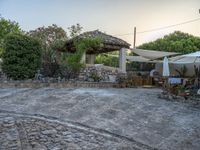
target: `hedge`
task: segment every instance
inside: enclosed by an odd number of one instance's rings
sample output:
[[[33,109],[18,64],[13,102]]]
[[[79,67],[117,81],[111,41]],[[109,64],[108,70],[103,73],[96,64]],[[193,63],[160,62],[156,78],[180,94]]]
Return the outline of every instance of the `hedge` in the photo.
[[[12,35],[8,35],[5,39],[4,50],[2,56],[2,61],[3,59],[2,65],[2,69],[5,74],[6,72],[7,77],[11,78],[15,80],[22,80],[27,79],[34,78],[35,75],[37,71],[40,67],[41,63],[42,50],[41,45],[39,41],[33,38],[26,35],[18,34],[10,34]]]

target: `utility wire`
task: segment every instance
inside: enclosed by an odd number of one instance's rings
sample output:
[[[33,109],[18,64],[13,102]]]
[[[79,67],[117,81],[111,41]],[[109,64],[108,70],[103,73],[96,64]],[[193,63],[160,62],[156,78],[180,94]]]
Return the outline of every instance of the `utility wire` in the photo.
[[[195,19],[187,21],[180,23],[167,26],[158,28],[156,28],[148,30],[137,32],[136,31],[137,34],[141,34],[149,32],[152,32],[165,29],[170,28],[177,26],[178,26],[190,23],[195,22],[200,20],[200,18],[196,18],[198,19]],[[125,33],[127,34],[123,34],[113,35],[116,36],[120,36],[133,35],[134,33]]]
[[[140,33],[152,32],[153,31],[161,30],[173,27],[182,25],[190,23],[195,22],[200,20],[200,18],[196,18],[198,19],[195,19],[187,21],[177,24],[166,26],[165,27],[157,28],[149,30],[138,32],[137,31],[138,35]]]

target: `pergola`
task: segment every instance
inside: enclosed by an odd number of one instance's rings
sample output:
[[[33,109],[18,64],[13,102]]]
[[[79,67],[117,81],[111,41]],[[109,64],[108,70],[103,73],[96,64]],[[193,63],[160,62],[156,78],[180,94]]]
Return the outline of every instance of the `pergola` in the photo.
[[[69,51],[76,51],[76,49],[74,43],[75,40],[80,40],[86,38],[101,38],[102,46],[103,47],[91,50],[87,50],[86,52],[87,58],[87,62],[86,61],[86,57],[84,57],[84,61],[87,63],[91,64],[94,64],[96,54],[105,53],[115,51],[119,51],[119,66],[121,70],[121,71],[126,72],[126,49],[129,49],[130,45],[130,44],[123,40],[112,36],[99,31],[100,30],[94,30],[96,31],[92,31],[86,32],[72,39],[68,40],[65,44],[66,49]]]

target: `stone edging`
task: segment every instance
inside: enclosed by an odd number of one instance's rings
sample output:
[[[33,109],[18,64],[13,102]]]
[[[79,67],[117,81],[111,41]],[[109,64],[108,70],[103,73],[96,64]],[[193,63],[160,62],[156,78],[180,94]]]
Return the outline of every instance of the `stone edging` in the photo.
[[[25,88],[37,88],[46,87],[63,88],[67,88],[78,87],[95,88],[108,88],[117,87],[118,84],[117,83],[107,82],[78,82],[80,81],[74,82],[70,81],[66,82],[49,82],[40,82],[34,81],[30,82],[22,81],[10,81],[8,82],[0,82],[0,88],[10,88],[14,87]]]

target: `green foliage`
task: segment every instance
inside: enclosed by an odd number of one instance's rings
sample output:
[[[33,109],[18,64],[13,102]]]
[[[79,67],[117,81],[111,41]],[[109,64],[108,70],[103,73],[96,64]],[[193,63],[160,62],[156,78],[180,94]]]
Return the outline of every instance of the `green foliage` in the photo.
[[[118,58],[119,54],[119,51],[112,51],[114,52],[104,53],[100,54],[96,56],[96,58],[95,63],[100,64],[104,64],[105,66],[118,67],[119,67],[119,56]],[[128,51],[126,55],[129,55]]]
[[[115,57],[111,55],[109,55],[110,53],[106,54],[100,54],[97,56],[96,57],[95,63],[100,64],[104,64],[105,66],[118,67],[119,65],[119,58],[117,57]]]
[[[143,49],[155,50],[162,51],[174,52],[183,53],[189,53],[194,52],[200,49],[200,38],[189,34],[178,31],[175,31],[175,32],[158,39],[152,42],[146,43],[139,46],[136,48]]]
[[[3,50],[4,49],[0,47],[0,59],[2,56]]]
[[[89,78],[93,79],[94,82],[100,82],[102,79],[101,74],[100,76],[96,70],[95,70],[91,72]]]
[[[15,79],[13,80],[22,79],[27,79],[32,78],[36,75],[35,74],[39,68],[41,63],[41,53],[42,49],[40,43],[35,39],[25,35],[17,34],[10,34],[12,35],[8,35],[5,39],[5,45],[2,57],[3,62],[2,65],[3,72],[10,78]]]
[[[33,30],[27,33],[30,36],[36,38],[41,42],[43,50],[43,61],[45,62],[47,58],[47,61],[51,61],[54,62],[55,60],[55,54],[56,50],[63,48],[64,44],[64,43],[67,39],[67,35],[65,31],[60,27],[56,26],[58,25],[53,24],[52,26],[44,27],[40,27],[35,30]],[[50,57],[51,59],[51,60],[49,59]]]
[[[40,27],[34,30],[28,31],[30,32],[26,33],[32,37],[39,39],[41,41],[43,48],[44,49],[48,49],[53,46],[56,42],[61,40],[64,41],[62,40],[67,40],[67,35],[65,31],[65,30],[60,27],[59,27],[55,24],[50,25],[52,26],[44,27],[45,26],[41,27]]]
[[[61,59],[61,64],[60,69],[61,73],[60,71],[62,77],[67,78],[65,79],[75,78],[77,77],[80,71],[80,70],[84,65],[85,64],[81,63],[82,55],[83,57],[84,51],[81,49],[78,50],[74,53],[63,53]]]
[[[101,48],[101,39],[99,38],[91,39],[93,38],[86,38],[78,41],[74,41],[74,43],[76,50],[74,53],[66,52],[62,54],[61,69],[60,68],[62,77],[64,77],[68,79],[71,78],[76,78],[80,71],[84,66],[84,65],[81,61],[83,56],[85,52],[89,50],[91,51],[95,49]]]
[[[76,50],[81,50],[89,52],[99,51],[103,46],[102,41],[100,37],[96,38],[85,38],[81,40],[75,41],[74,40],[74,44],[76,48]]]
[[[73,38],[79,35],[82,31],[83,27],[82,28],[80,24],[75,24],[77,25],[73,25],[70,27],[68,29],[70,33],[70,37]]]
[[[8,20],[4,19],[6,18],[0,17],[0,56],[1,58],[1,54],[3,50],[3,46],[5,37],[9,34],[14,33],[20,33],[21,31],[20,27],[19,27],[18,23],[15,22],[10,20]]]
[[[58,25],[53,24],[52,26],[44,27],[40,27],[27,33],[30,36],[36,38],[41,42],[43,51],[42,62],[42,71],[44,76],[54,77],[58,74],[59,66],[57,59],[56,51],[63,48],[64,47],[64,43],[67,39],[67,35],[65,31],[60,27],[56,26]]]

